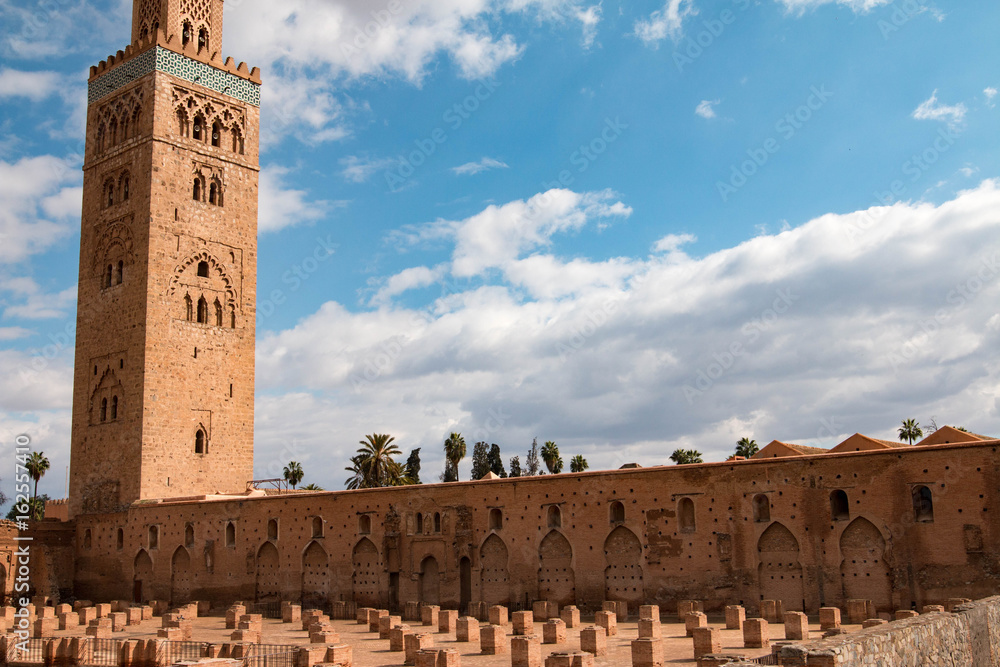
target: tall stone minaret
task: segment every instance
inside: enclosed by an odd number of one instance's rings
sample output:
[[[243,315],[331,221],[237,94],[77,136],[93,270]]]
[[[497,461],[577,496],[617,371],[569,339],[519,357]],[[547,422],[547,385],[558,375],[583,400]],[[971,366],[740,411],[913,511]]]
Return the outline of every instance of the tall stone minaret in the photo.
[[[224,0],[134,0],[132,44],[90,70],[86,142],[73,409],[70,495],[70,514],[118,511],[136,500],[244,491],[253,469],[254,347],[259,153],[259,71],[220,57]]]

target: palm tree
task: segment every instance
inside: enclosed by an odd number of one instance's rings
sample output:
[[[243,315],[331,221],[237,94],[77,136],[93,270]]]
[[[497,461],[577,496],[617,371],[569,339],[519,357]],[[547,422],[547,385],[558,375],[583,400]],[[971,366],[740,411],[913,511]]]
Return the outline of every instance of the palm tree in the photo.
[[[466,456],[466,442],[461,434],[453,432],[444,442],[444,448],[447,462],[451,467],[454,477],[454,481],[459,481],[458,466],[459,462]]]
[[[702,453],[695,450],[678,449],[671,454],[670,459],[675,463],[681,465],[686,464],[703,463],[702,457]]]
[[[736,456],[740,456],[749,459],[759,451],[759,447],[755,440],[749,439],[746,437],[742,437],[737,443],[735,452]]]
[[[362,466],[363,456],[358,454],[350,458],[352,466],[344,468],[353,475],[345,481],[346,488],[350,490],[354,490],[368,487]]]
[[[291,485],[294,490],[299,482],[300,483],[304,476],[304,473],[301,464],[295,461],[291,461],[283,470],[283,478]]]
[[[32,501],[32,507],[37,515],[38,511],[36,504],[37,494],[37,486],[39,481],[44,475],[50,467],[50,461],[44,456],[44,452],[32,452],[25,463],[25,467],[34,481],[34,491]],[[35,518],[40,519],[40,516]]]
[[[911,446],[915,440],[922,438],[923,432],[916,420],[912,419],[907,419],[902,421],[902,426],[898,430],[899,438],[901,441],[906,440]]]
[[[402,453],[394,443],[394,437],[387,434],[373,434],[365,436],[365,440],[360,441],[361,447],[357,450],[357,454],[351,459],[353,466],[346,469],[356,474],[348,481],[348,488],[373,488],[405,485],[407,481],[403,467],[394,459]]]
[[[553,474],[557,474],[561,472],[563,468],[563,461],[560,455],[557,444],[552,441],[547,441],[543,446],[541,450],[541,456],[549,472]]]
[[[309,484],[302,487],[303,490],[321,491],[325,490],[323,488],[319,486],[314,483]]]
[[[570,468],[571,472],[583,472],[589,468],[589,464],[583,456],[578,454],[571,459]]]

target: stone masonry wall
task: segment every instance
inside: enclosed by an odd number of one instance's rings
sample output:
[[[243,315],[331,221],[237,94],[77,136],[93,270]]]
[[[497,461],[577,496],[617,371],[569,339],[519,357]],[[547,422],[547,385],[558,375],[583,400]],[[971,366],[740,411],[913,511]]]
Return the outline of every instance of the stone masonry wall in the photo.
[[[858,633],[808,644],[783,647],[781,651],[781,664],[788,667],[982,667],[1000,666],[1000,597],[993,597],[956,608],[954,613],[932,613],[871,628]]]

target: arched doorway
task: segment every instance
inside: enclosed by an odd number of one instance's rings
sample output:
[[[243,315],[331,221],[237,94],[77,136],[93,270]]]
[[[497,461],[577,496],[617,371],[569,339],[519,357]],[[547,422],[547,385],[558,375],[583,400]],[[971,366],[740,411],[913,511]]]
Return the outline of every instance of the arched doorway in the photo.
[[[330,582],[329,561],[328,555],[323,547],[317,541],[312,541],[303,553],[302,562],[302,602],[303,608],[324,608],[328,602]]]
[[[367,538],[364,538],[358,542],[353,551],[352,557],[353,571],[352,581],[354,601],[360,606],[378,607],[379,597],[379,558],[377,549],[372,541]]]
[[[888,564],[885,560],[885,540],[876,526],[866,519],[858,517],[844,531],[840,540],[840,547],[842,558],[841,571],[844,599],[858,599],[871,600],[879,611],[890,611],[894,608],[892,600],[892,583]]]
[[[758,549],[760,562],[758,568],[758,579],[762,599],[783,601],[784,611],[802,610],[804,605],[803,573],[799,557],[799,544],[793,534],[781,523],[776,522],[764,531],[758,542]]]
[[[552,530],[544,538],[539,548],[539,558],[540,564],[538,576],[539,599],[556,602],[561,606],[576,604],[575,590],[575,577],[572,565],[572,547],[566,538],[557,530]]]
[[[440,598],[440,582],[438,562],[433,556],[427,556],[421,563],[419,577],[418,601],[422,604],[431,605],[438,605]]]
[[[488,605],[507,605],[509,601],[509,593],[508,550],[502,539],[494,533],[487,538],[483,544],[480,551],[481,573],[481,599]]]
[[[153,576],[153,566],[151,558],[145,549],[140,549],[134,560],[133,591],[133,601],[137,603],[142,603],[152,598],[151,584]]]
[[[178,546],[173,555],[171,562],[171,603],[175,606],[186,604],[191,598],[191,559],[186,547]]]
[[[627,602],[630,608],[636,608],[643,603],[643,574],[641,564],[641,543],[632,531],[620,525],[610,533],[604,544],[604,551],[607,565],[605,569],[605,600]]]
[[[269,541],[263,544],[257,553],[256,576],[256,599],[260,601],[275,600],[280,598],[280,560],[278,551],[274,544]]]

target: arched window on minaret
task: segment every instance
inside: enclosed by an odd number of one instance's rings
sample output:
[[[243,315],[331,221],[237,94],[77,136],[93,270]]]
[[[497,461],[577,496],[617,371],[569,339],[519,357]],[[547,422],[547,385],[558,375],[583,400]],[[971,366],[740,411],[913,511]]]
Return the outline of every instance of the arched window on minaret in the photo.
[[[188,321],[193,321],[193,302],[190,295],[185,295],[184,302],[185,300],[185,319]]]
[[[121,193],[122,201],[127,201],[130,197],[130,178],[128,172],[124,172],[120,178],[119,183],[119,189]]]
[[[185,21],[182,26],[182,46],[186,46],[191,41],[192,37],[192,27],[190,22]]]
[[[192,138],[199,141],[204,141],[203,132],[204,134],[205,119],[199,114],[195,116],[192,134]]]
[[[130,132],[129,123],[129,117],[126,113],[123,117],[120,124],[120,142],[130,138],[129,130]]]
[[[204,188],[201,176],[195,176],[193,187],[193,199],[196,201],[203,201],[204,197],[203,190]]]
[[[221,304],[217,298],[214,303],[215,312],[216,326],[221,327],[223,326],[223,308]]]
[[[111,414],[110,419],[113,421],[117,420],[118,416],[118,408],[119,402],[117,396],[113,396],[111,403]]]
[[[244,154],[244,140],[240,131],[236,125],[231,129],[232,141],[232,149],[234,153]]]
[[[119,260],[118,265],[117,263],[116,282],[118,284],[123,284],[123,278],[124,264],[123,260]]]
[[[110,288],[113,283],[113,265],[108,265],[104,275],[103,288]]]
[[[206,448],[206,440],[205,433],[202,429],[198,429],[196,433],[195,442],[195,454],[203,454],[207,453]]]
[[[106,398],[101,399],[100,416],[100,422],[107,422],[107,416],[108,402]]]
[[[197,312],[197,319],[198,323],[203,324],[208,324],[208,304],[206,299],[203,296],[199,298]]]
[[[116,118],[112,118],[110,121],[107,135],[109,147],[114,147],[117,143],[118,123]]]
[[[235,329],[236,327],[236,317],[235,310],[234,306],[230,306],[230,328]]]
[[[99,128],[97,133],[95,149],[98,154],[103,152],[105,146],[106,134],[106,128],[103,123]]]
[[[187,113],[183,107],[178,109],[176,114],[177,118],[177,129],[180,136],[185,138],[189,136],[189,123]]]
[[[110,178],[105,182],[104,193],[104,199],[106,207],[110,207],[114,205],[114,182],[112,178]]]
[[[212,126],[211,143],[213,147],[220,147],[222,139],[222,125],[217,119]]]
[[[199,30],[198,43],[198,48],[199,52],[203,50],[207,50],[209,47],[209,34],[207,29],[203,27]]]
[[[209,194],[209,203],[216,205],[221,205],[221,201],[220,190],[217,182],[213,181],[210,185]]]
[[[148,35],[147,29],[144,25],[140,30],[139,37],[139,39],[143,41],[147,39]]]

